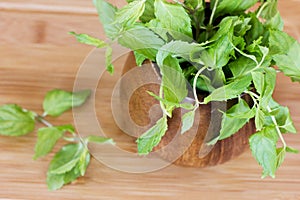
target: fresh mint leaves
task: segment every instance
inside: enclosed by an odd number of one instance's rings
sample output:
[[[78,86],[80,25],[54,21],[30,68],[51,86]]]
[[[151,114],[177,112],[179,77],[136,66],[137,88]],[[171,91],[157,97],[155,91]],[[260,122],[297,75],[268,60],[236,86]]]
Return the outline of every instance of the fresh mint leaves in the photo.
[[[256,133],[250,137],[250,146],[253,155],[259,163],[263,168],[263,177],[270,176],[274,178],[275,176],[275,172],[277,168],[277,157],[276,146],[278,139],[278,137],[276,131],[273,127],[266,127],[261,131]]]
[[[154,7],[155,14],[156,18],[161,24],[162,28],[163,28],[177,32],[181,33],[190,37],[192,37],[192,31],[191,20],[185,9],[179,4],[177,4],[169,3],[164,0],[155,0]],[[169,33],[172,35],[173,32]]]
[[[229,0],[212,0],[211,3],[211,7],[216,6],[216,10],[215,12],[216,16],[220,15],[236,13],[243,12],[250,8],[256,3],[259,1],[257,0],[237,0],[233,1]]]
[[[88,165],[90,160],[90,156],[85,146],[81,142],[76,144],[69,144],[65,146],[57,153],[56,153],[51,162],[47,174],[47,185],[50,190],[54,190],[58,189],[64,185],[71,182],[76,179],[80,176],[83,176]]]
[[[45,119],[46,115],[53,116],[59,116],[71,108],[79,106],[85,103],[90,95],[90,90],[84,90],[72,93],[72,92],[56,89],[48,92],[46,95],[43,106],[45,112],[42,116],[30,111],[24,109],[17,105],[10,104],[1,106],[0,109],[0,135],[11,136],[21,136],[33,131],[37,122],[43,123],[46,127],[42,127],[37,130],[37,141],[34,149],[35,153],[33,158],[36,159],[46,155],[51,152],[60,139],[64,139],[68,144],[62,147],[60,151],[55,154],[50,164],[47,174],[47,185],[50,190],[55,190],[60,188],[64,185],[73,181],[79,177],[84,175],[90,161],[90,154],[87,148],[88,143],[91,142],[102,144],[115,144],[111,139],[92,135],[85,138],[80,138],[76,133],[73,125],[68,125],[54,126]]]
[[[86,34],[77,34],[74,32],[70,32],[70,34],[75,36],[78,42],[89,45],[94,46],[98,48],[102,48],[107,46],[107,44],[103,41],[99,39],[98,39]]]
[[[111,4],[104,0],[93,0],[93,2],[96,8],[99,15],[99,18],[103,26],[107,37],[113,40],[117,37],[121,29],[121,25],[117,23],[115,23],[116,15],[117,8]]]
[[[254,117],[255,113],[255,109],[251,109],[245,100],[241,99],[240,99],[238,103],[226,111],[226,113],[223,113],[222,122],[219,139],[220,140],[227,138],[234,134],[242,128],[249,120],[250,119]]]
[[[36,114],[30,111],[24,109],[17,105],[11,104],[7,105],[5,105],[0,107],[0,133],[1,135],[12,136],[19,136],[27,134],[35,129],[35,120]]]
[[[236,98],[245,91],[247,90],[251,83],[252,79],[252,77],[248,75],[249,76],[244,76],[238,79],[234,80],[234,81],[215,90],[208,96],[204,99],[204,104],[208,103],[212,101],[220,101],[227,100],[231,99]]]
[[[181,134],[183,134],[187,131],[192,127],[194,123],[195,113],[197,111],[193,110],[191,111],[190,111],[186,113],[182,116],[182,121]]]
[[[290,36],[285,33],[278,31],[272,31],[271,33],[270,40],[270,44],[271,48],[273,48],[279,52],[273,56],[273,59],[276,63],[280,70],[284,72],[285,75],[291,77],[292,81],[295,81],[300,82],[300,56],[299,58],[300,50],[300,44],[294,39]],[[287,43],[283,44],[281,44],[285,41],[287,41]],[[277,39],[282,39],[283,40],[279,40]]]
[[[128,4],[120,9],[103,0],[94,0],[101,21],[107,36],[112,42],[116,41],[135,52],[136,61],[139,66],[147,59],[158,64],[160,71],[162,82],[159,95],[149,94],[159,100],[164,115],[156,124],[137,139],[138,154],[148,154],[158,144],[168,128],[167,123],[167,117],[171,117],[175,108],[185,109],[182,119],[181,133],[184,133],[192,127],[196,110],[201,105],[216,101],[228,101],[234,98],[237,103],[223,113],[221,130],[218,140],[230,137],[246,124],[250,119],[254,118],[257,133],[250,137],[250,146],[254,156],[263,169],[263,177],[268,176],[274,177],[276,169],[280,166],[284,159],[286,152],[297,152],[286,145],[283,134],[296,132],[288,109],[279,105],[271,98],[275,87],[277,72],[275,66],[294,81],[300,82],[300,44],[293,38],[283,31],[283,21],[277,8],[278,0],[259,1],[255,0],[212,0],[209,4],[202,0],[169,1],[163,0],[127,0]],[[101,46],[101,40],[97,40],[86,35],[75,35],[79,41],[95,46]],[[187,105],[183,103],[188,94],[187,83],[191,83],[195,100],[193,104]],[[111,59],[111,49],[107,48],[106,63],[108,70],[112,72]],[[198,101],[198,93],[207,94],[203,102]],[[243,101],[245,94],[251,98],[252,102]],[[278,145],[277,140],[280,140],[282,145]],[[252,8],[256,4],[260,5]]]
[[[59,116],[64,112],[72,108],[73,107],[81,106],[86,100],[90,95],[90,91],[88,90],[76,92],[73,93],[57,89],[53,89],[55,90],[50,91],[47,93],[43,103],[43,108],[45,112],[44,112],[43,116],[49,115],[55,117]]]
[[[53,148],[58,140],[63,136],[65,131],[64,130],[60,130],[59,127],[47,127],[43,128],[40,128],[38,131],[38,139],[35,148],[35,152],[34,159],[36,159],[42,156],[44,156],[48,154]]]
[[[129,26],[133,24],[141,17],[144,12],[145,8],[145,4],[146,0],[141,0],[139,1],[133,1],[131,2],[127,5],[123,7],[116,12],[116,15],[114,23],[119,24],[124,24],[123,28],[124,27]]]
[[[141,155],[145,155],[149,154],[152,150],[160,141],[163,136],[164,136],[166,132],[168,127],[167,122],[167,116],[164,115],[161,119],[158,120],[156,124],[141,136],[137,139],[138,149],[138,153]]]

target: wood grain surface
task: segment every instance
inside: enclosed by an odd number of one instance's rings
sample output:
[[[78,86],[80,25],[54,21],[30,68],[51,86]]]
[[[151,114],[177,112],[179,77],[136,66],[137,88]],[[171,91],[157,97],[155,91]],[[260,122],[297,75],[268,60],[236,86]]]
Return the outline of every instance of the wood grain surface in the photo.
[[[260,180],[261,169],[248,151],[241,156],[225,164],[213,167],[201,169],[180,167],[172,165],[154,172],[142,174],[132,174],[118,171],[110,168],[93,159],[88,169],[86,176],[58,191],[52,192],[48,191],[45,183],[47,167],[53,154],[36,161],[32,160],[34,146],[36,141],[35,132],[25,136],[17,138],[0,136],[0,199],[113,199],[213,199],[246,199],[288,199],[293,200],[300,199],[300,155],[288,154],[284,163],[278,171],[276,179],[267,178]],[[77,43],[74,39],[67,34],[68,31],[84,32],[104,38],[102,29],[99,24],[95,10],[90,0],[62,0],[0,0],[0,104],[9,103],[17,103],[24,107],[42,113],[41,102],[46,92],[53,88],[72,90],[77,71],[82,62],[92,48]],[[300,84],[294,83],[285,77],[279,74],[274,98],[282,104],[290,107],[291,113],[297,129],[300,130]],[[287,23],[286,30],[299,39],[300,25],[299,13],[300,9],[300,2],[295,0],[280,0],[280,9]],[[72,111],[56,119],[51,119],[54,124],[63,124],[73,122]],[[300,149],[300,135],[285,135],[287,143],[296,148]],[[124,1],[114,1],[121,5]],[[62,143],[55,148],[58,150]],[[116,130],[112,126],[110,130]]]

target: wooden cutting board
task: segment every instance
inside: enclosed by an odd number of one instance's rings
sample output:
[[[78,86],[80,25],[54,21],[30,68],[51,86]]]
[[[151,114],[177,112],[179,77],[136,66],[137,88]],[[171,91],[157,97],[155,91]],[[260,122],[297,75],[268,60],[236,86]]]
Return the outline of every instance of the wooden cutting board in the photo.
[[[142,174],[132,174],[118,171],[110,168],[93,159],[88,169],[86,176],[58,191],[52,192],[48,191],[45,183],[47,167],[53,154],[36,161],[32,160],[34,146],[36,141],[35,132],[26,136],[15,138],[0,136],[0,199],[134,199],[240,199],[300,199],[300,156],[288,154],[284,163],[277,173],[276,179],[267,178],[260,180],[261,169],[248,151],[241,156],[229,162],[219,166],[201,169],[179,167],[173,165],[154,172]],[[69,31],[84,32],[103,38],[103,32],[100,26],[91,1],[82,0],[70,1],[50,0],[46,2],[42,0],[0,0],[0,104],[9,103],[16,103],[24,107],[42,113],[41,105],[43,97],[48,90],[56,88],[72,90],[75,78],[80,65],[92,48],[79,44],[66,33]],[[292,82],[286,77],[279,74],[274,98],[282,104],[290,107],[292,117],[295,121],[296,128],[300,131],[300,85]],[[300,20],[299,16],[300,2],[289,0],[280,0],[280,9],[287,23],[286,30],[297,37],[300,30]],[[54,120],[54,124],[73,123],[73,113],[69,112]],[[285,135],[287,143],[296,148],[300,149],[300,135]],[[114,1],[121,5],[123,1]],[[55,147],[57,151],[62,143]]]

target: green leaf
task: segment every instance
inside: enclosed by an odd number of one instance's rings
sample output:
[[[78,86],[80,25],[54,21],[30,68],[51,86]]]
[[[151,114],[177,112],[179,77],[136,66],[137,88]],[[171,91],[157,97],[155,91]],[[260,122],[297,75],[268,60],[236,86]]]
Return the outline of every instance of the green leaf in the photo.
[[[148,22],[153,19],[155,18],[154,9],[154,4],[155,0],[147,0],[145,4],[145,10],[143,14],[140,18],[140,20],[144,23]]]
[[[53,117],[59,116],[64,112],[72,108],[72,107],[76,107],[82,105],[87,99],[90,95],[90,91],[89,90],[85,90],[73,93],[57,89],[55,89],[47,93],[43,103],[43,107],[45,112],[44,116],[45,115],[55,116]]]
[[[48,172],[47,177],[47,181],[46,179],[47,183],[48,189],[52,191],[59,189],[64,185],[64,174],[49,174]]]
[[[281,71],[287,76],[288,76],[294,81],[300,82],[300,45],[296,40],[290,47],[286,53],[285,54],[275,55],[273,57],[274,60]]]
[[[259,38],[253,41],[252,42],[252,43],[247,46],[246,49],[246,50],[250,53],[256,54],[255,53],[259,55],[262,55],[260,50],[259,47],[261,45],[263,38],[261,35]]]
[[[279,127],[281,132],[283,133],[287,133],[287,132],[291,133],[295,133],[297,132],[295,128],[292,120],[291,117],[288,107],[284,107],[279,105],[275,107],[272,107],[272,111],[270,114],[274,116]],[[273,124],[272,120],[269,119],[268,125],[269,124]]]
[[[98,48],[102,48],[107,46],[107,43],[99,39],[98,39],[86,34],[77,34],[74,32],[69,32],[70,34],[75,36],[78,42],[89,45],[94,46]]]
[[[269,1],[261,5],[260,9],[257,10],[260,10],[260,15],[259,17],[264,19],[266,21],[264,22],[268,28],[282,30],[283,28],[283,20],[281,17],[277,7],[278,7],[278,1],[276,0],[269,0]]]
[[[145,4],[145,8],[144,12],[140,18],[140,20],[144,23],[146,23],[150,21],[155,18],[154,11],[154,4],[155,0],[146,0]],[[136,0],[127,0],[128,3],[130,3]]]
[[[215,35],[210,39],[215,42],[210,45],[207,49],[207,50],[202,51],[201,55],[201,59],[203,62],[205,66],[215,69],[217,68],[221,68],[227,64],[230,59],[230,57],[234,52],[234,48],[232,44],[233,30],[233,19],[232,17],[228,17],[223,19],[219,25],[219,29]]]
[[[219,139],[220,140],[227,138],[234,134],[239,130],[248,122],[250,118],[254,117],[254,111],[250,109],[248,104],[247,103],[247,102],[242,99],[237,103],[237,104],[233,106],[223,114],[221,127]]]
[[[211,101],[221,101],[235,98],[242,94],[243,92],[247,90],[248,86],[251,84],[252,78],[251,76],[244,76],[240,78],[235,80],[231,83],[228,84],[213,91],[209,96],[204,99],[204,103],[206,104]]]
[[[144,54],[137,53],[139,52],[134,51],[135,58],[137,66],[142,66],[144,62],[144,61],[148,58],[143,55]]]
[[[251,72],[255,88],[260,95],[260,107],[264,107],[263,108],[267,106],[272,97],[273,92],[275,88],[276,80],[276,70],[272,68],[265,68],[265,69],[257,71]]]
[[[163,65],[165,59],[170,55],[172,55],[172,57],[179,57],[183,58],[188,61],[190,61],[190,56],[193,51],[205,49],[198,44],[194,43],[190,43],[182,41],[171,41],[160,48],[156,57],[157,62],[159,66]]]
[[[203,91],[210,92],[210,93],[215,90],[215,89],[212,84],[212,82],[208,77],[204,75],[200,75],[197,80],[196,85],[197,88]]]
[[[9,105],[4,105],[0,107],[0,135],[13,136],[21,136],[27,134],[35,129],[35,118],[36,114],[27,110],[23,109],[17,105],[11,104],[7,104]]]
[[[255,118],[255,125],[257,130],[260,131],[264,126],[265,122],[266,118],[265,120],[266,117],[264,113],[261,109],[258,108],[256,111]]]
[[[250,147],[253,155],[258,162],[263,168],[263,173],[262,177],[270,176],[274,178],[275,176],[275,170],[276,172],[278,162],[277,157],[276,144],[278,139],[276,131],[274,127],[267,127],[262,130],[262,131],[258,132],[251,136],[249,140],[250,144]]]
[[[253,82],[257,92],[260,94],[263,94],[265,82],[265,77],[263,73],[264,72],[258,71],[255,71],[251,72],[251,73],[253,80]]]
[[[168,29],[164,28],[163,27],[160,21],[156,19],[153,19],[147,23],[146,26],[148,28],[152,31],[162,39],[165,41],[169,41],[169,35],[168,35],[170,31]]]
[[[215,11],[216,16],[227,14],[231,14],[245,11],[250,8],[256,3],[259,1],[257,0],[234,0],[236,1],[228,0],[219,0],[219,4],[217,5],[216,12]],[[213,0],[211,6],[212,8],[217,0]]]
[[[157,55],[156,59],[159,66],[161,70],[162,78],[162,83],[164,94],[164,98],[168,101],[176,103],[180,102],[187,96],[186,81],[184,74],[181,69],[178,60],[174,57],[181,57],[187,60],[190,58],[191,51],[196,48],[203,48],[198,45],[180,41],[174,41],[162,46]]]
[[[141,26],[134,26],[129,29],[123,32],[122,33],[118,39],[118,42],[122,45],[126,47],[143,55],[153,61],[154,61],[158,50],[159,49],[164,45],[164,41],[161,39],[153,32],[149,29],[145,27]]]
[[[63,125],[59,126],[54,127],[60,131],[67,132],[74,134],[75,133],[75,129],[73,125]]]
[[[114,67],[112,63],[112,51],[113,51],[111,47],[109,45],[106,50],[105,56],[106,58],[105,64],[106,66],[106,70],[111,74],[115,73],[114,72]]]
[[[113,145],[115,144],[113,140],[113,139],[100,136],[90,135],[92,136],[89,136],[87,137],[87,141],[90,142],[104,144],[113,144]]]
[[[90,161],[90,155],[88,151],[84,151],[81,155],[81,156],[78,163],[77,164],[73,169],[69,171],[64,174],[64,184],[67,184],[77,179],[78,177],[86,175],[85,174],[85,173]]]
[[[116,38],[121,29],[121,25],[113,22],[115,22],[117,8],[112,5],[106,1],[104,0],[93,0],[94,4],[95,5],[102,25],[103,25],[106,36],[107,36],[112,40]]]
[[[286,33],[282,31],[275,30],[271,30],[270,33],[269,39],[270,49],[270,54],[274,55],[279,54],[279,55],[283,55],[287,53],[291,47],[297,41],[292,37],[290,36]]]
[[[147,92],[148,94],[164,104],[165,105],[169,107],[180,108],[186,109],[187,110],[191,110],[195,108],[193,104],[187,103],[177,103],[171,102],[165,99],[161,98],[152,92],[148,91]]]
[[[162,138],[166,132],[168,127],[167,122],[167,118],[168,117],[164,116],[160,119],[159,119],[155,125],[139,137],[136,142],[137,142],[138,148],[138,153],[141,155],[145,155],[149,154],[156,145],[158,145]]]
[[[295,154],[299,153],[299,150],[295,149],[291,147],[286,147],[286,152],[293,153],[297,153]]]
[[[123,7],[116,12],[114,23],[121,24],[124,26],[122,27],[129,27],[129,26],[134,24],[142,15],[144,12],[145,8],[145,4],[146,0],[136,0],[129,3],[129,4]]]
[[[242,16],[240,17],[236,20],[235,19],[234,26],[234,35],[238,37],[239,39],[239,36],[242,37],[246,34],[247,31],[251,29],[251,25],[249,25],[249,24],[251,20],[251,18],[247,17],[246,18]]]
[[[181,5],[177,4],[173,4],[169,3],[164,0],[155,0],[154,6],[155,8],[155,14],[156,18],[160,21],[163,28],[169,29],[186,35],[190,37],[192,37],[192,33],[191,20],[189,16]]]
[[[195,10],[198,9],[204,9],[204,5],[202,0],[184,0],[184,4],[191,8]]]
[[[63,147],[54,157],[50,164],[48,172],[52,174],[63,174],[71,170],[76,165],[80,158],[81,152],[83,149],[82,144],[78,143],[79,144],[70,144]]]
[[[233,34],[234,26],[237,19],[238,21],[238,17],[232,16],[234,17],[227,17],[223,18],[221,22],[218,25],[218,31],[214,34],[210,40],[210,41],[215,42],[217,42],[217,40],[225,36],[232,38]]]
[[[177,59],[169,56],[164,61],[164,65],[160,66],[162,77],[162,85],[164,94],[164,98],[168,101],[176,103],[179,103],[187,96],[188,92],[185,78],[183,73],[180,67],[179,63]]]
[[[213,69],[220,68],[224,67],[228,62],[230,59],[231,54],[234,52],[234,48],[231,44],[231,39],[226,35],[217,40],[217,41],[206,50],[203,51],[201,55],[203,61],[205,65]]]
[[[65,184],[69,183],[73,181],[79,177],[84,175],[90,161],[90,155],[88,151],[80,142],[76,144],[69,144],[63,147],[54,157],[49,166],[47,174],[47,185],[50,190],[55,190],[61,188]]]
[[[63,135],[65,131],[60,128],[56,127],[46,127],[44,128],[40,128],[38,131],[38,137],[37,142],[35,146],[35,152],[34,159],[47,155],[53,148],[56,143]]]
[[[83,105],[91,94],[91,91],[89,90],[83,90],[79,91],[71,93],[72,95],[72,107],[77,107]]]
[[[278,148],[276,149],[277,157],[277,163],[276,168],[280,167],[280,166],[283,162],[285,158],[286,152],[287,151],[283,148]]]
[[[195,110],[191,110],[193,111],[190,111],[186,113],[182,116],[182,120],[181,133],[182,134],[189,130],[193,125],[194,123],[195,114]]]
[[[246,57],[240,57],[238,58],[229,64],[229,67],[234,77],[240,77],[247,74],[256,67],[256,63],[253,60]]]
[[[83,176],[85,175],[85,173],[90,161],[90,154],[88,150],[86,148],[81,154],[79,161],[75,167],[74,170],[75,172],[79,172],[80,175]],[[72,180],[71,181],[75,180],[77,177]],[[66,183],[66,179],[65,177],[65,181]]]
[[[272,29],[283,30],[284,26],[284,22],[282,16],[281,18],[280,12],[277,12],[276,15],[275,15],[269,20],[265,23],[268,28]]]
[[[299,58],[300,50],[300,44],[293,38],[287,34],[281,31],[271,31],[269,40],[271,52],[273,56],[273,60],[277,63],[276,64],[279,68],[285,75],[291,77],[292,81],[296,81],[300,82],[300,56]]]
[[[245,36],[246,41],[248,45],[252,43],[254,41],[258,39],[263,36],[263,38],[268,38],[267,35],[268,34],[266,28],[264,26],[256,16],[255,13],[248,13],[249,17],[251,17],[251,20],[249,24],[252,28],[248,31],[247,32]]]
[[[80,171],[74,167],[73,169],[69,171],[64,174],[63,175],[63,179],[64,185],[70,183],[75,180],[79,177],[81,176]]]

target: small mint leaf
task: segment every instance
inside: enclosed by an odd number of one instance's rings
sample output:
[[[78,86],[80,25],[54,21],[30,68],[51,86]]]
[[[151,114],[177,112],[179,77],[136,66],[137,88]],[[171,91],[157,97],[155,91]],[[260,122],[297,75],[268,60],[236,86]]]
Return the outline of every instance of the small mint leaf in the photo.
[[[158,145],[161,139],[164,135],[166,132],[168,127],[167,122],[167,118],[168,117],[164,116],[160,119],[159,119],[155,125],[143,134],[136,140],[138,147],[138,153],[141,155],[145,155],[149,154],[156,145]]]
[[[76,144],[69,144],[65,146],[57,153],[55,155],[50,164],[48,171],[48,173],[53,174],[63,174],[71,170],[76,165],[80,158],[81,153],[85,147],[80,143]]]
[[[193,124],[194,124],[195,112],[193,109],[192,111],[190,111],[186,113],[182,116],[182,121],[181,134],[185,133],[187,131],[191,128],[192,128]]]
[[[72,107],[76,107],[82,105],[87,99],[90,95],[90,91],[89,90],[85,90],[77,92],[73,92],[75,93],[65,91],[63,90],[55,89],[47,93],[43,103],[43,106],[45,113],[44,115],[49,115],[54,117],[59,116],[64,112],[72,108]]]
[[[70,32],[68,33],[76,37],[77,41],[81,43],[97,47],[98,48],[102,48],[107,46],[106,42],[102,41],[103,40],[98,39],[86,34],[78,34],[74,32]]]
[[[277,153],[276,146],[278,139],[277,133],[275,127],[267,127],[262,130],[262,131],[258,132],[251,136],[249,140],[250,144],[250,147],[253,155],[257,161],[263,168],[263,173],[262,178],[266,177],[267,176],[275,177],[275,172],[277,168],[278,161],[277,157]]]
[[[133,1],[128,4],[120,9],[116,12],[116,17],[113,23],[122,24],[124,28],[133,24],[141,17],[144,12],[145,8],[145,4],[146,0],[140,0],[138,1]]]
[[[40,128],[38,131],[38,137],[37,142],[35,146],[35,152],[34,159],[47,155],[53,148],[56,143],[63,135],[65,131],[57,127],[47,127],[43,128]]]
[[[0,135],[13,136],[21,136],[27,134],[35,129],[35,118],[36,114],[34,113],[21,108],[20,106],[12,104],[7,104],[9,105],[4,105],[0,107]]]

